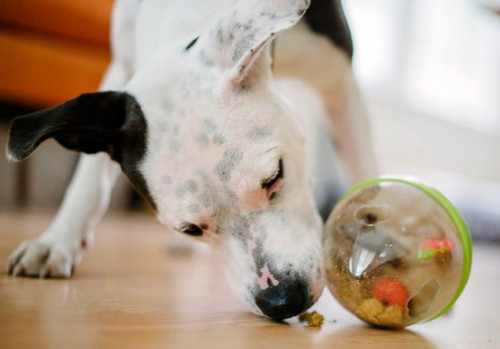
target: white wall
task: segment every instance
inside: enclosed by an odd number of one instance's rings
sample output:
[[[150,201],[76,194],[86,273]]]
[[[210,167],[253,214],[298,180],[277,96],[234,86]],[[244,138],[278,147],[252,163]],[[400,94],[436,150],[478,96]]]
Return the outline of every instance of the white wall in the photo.
[[[500,182],[500,137],[492,133],[488,133],[463,126],[432,116],[426,115],[397,106],[393,103],[387,103],[367,98],[373,133],[378,158],[380,162],[382,171],[392,173],[418,174],[432,170],[455,172],[479,180],[490,180]]]
[[[354,67],[361,89],[366,97],[368,108],[371,114],[376,146],[382,171],[415,174],[430,170],[446,171],[467,176],[474,180],[490,180],[500,182],[500,18],[475,0],[343,0],[352,31],[355,45]]]

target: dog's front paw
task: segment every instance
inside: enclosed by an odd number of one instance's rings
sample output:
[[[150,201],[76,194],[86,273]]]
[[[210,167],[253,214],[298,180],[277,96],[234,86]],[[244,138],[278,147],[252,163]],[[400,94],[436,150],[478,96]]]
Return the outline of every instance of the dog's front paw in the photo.
[[[72,276],[74,264],[76,263],[74,249],[66,243],[49,241],[38,238],[37,239],[24,241],[10,256],[7,261],[7,272],[15,276],[21,275],[30,276],[37,276],[41,278],[51,277],[64,278],[68,278]]]

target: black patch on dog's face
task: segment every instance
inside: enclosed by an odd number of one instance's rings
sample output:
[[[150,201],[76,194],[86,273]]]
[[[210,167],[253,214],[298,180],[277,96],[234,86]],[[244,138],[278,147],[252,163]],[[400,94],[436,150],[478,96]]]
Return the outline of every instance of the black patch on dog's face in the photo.
[[[313,31],[328,37],[339,47],[345,51],[350,59],[352,59],[353,53],[353,43],[349,27],[342,7],[341,0],[312,0],[309,8],[304,16],[305,20]]]
[[[106,151],[113,160],[117,161],[138,192],[154,206],[155,206],[139,167],[146,151],[147,129],[146,120],[139,104],[133,96],[124,92],[107,91],[103,92],[85,94],[55,107],[15,118],[12,122],[9,135],[8,154],[11,160],[20,161],[27,157],[44,141],[49,138],[53,138],[68,149],[90,154]]]

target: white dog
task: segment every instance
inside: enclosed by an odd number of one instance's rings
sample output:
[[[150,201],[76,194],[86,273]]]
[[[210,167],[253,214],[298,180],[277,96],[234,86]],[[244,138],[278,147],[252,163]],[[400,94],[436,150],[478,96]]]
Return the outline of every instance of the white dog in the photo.
[[[9,160],[18,161],[30,155],[41,142],[51,137],[67,148],[95,155],[83,155],[60,210],[50,227],[38,238],[22,243],[9,259],[7,269],[13,275],[37,275],[41,277],[69,277],[107,207],[112,186],[121,169],[135,187],[156,209],[160,221],[170,229],[210,243],[226,262],[229,280],[235,291],[254,313],[276,319],[286,318],[303,312],[318,299],[325,285],[321,247],[322,224],[319,212],[331,209],[332,198],[344,185],[340,169],[344,169],[352,181],[371,176],[375,170],[365,117],[351,69],[352,43],[339,0],[314,0],[309,8],[309,0],[182,0],[118,0],[113,11],[112,30],[113,60],[101,85],[101,92],[85,94],[51,109],[16,118],[12,123],[8,149]],[[270,47],[279,33],[273,56]],[[327,138],[334,133],[337,147]],[[314,178],[323,179],[314,187]]]

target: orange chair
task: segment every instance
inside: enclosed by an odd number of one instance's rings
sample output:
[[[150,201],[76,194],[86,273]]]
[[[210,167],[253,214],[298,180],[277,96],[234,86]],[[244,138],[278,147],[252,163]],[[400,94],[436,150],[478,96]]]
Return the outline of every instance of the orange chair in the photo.
[[[83,93],[96,90],[109,61],[109,21],[113,0],[0,0],[0,150],[3,155],[7,138],[7,120],[13,116],[56,105]],[[53,142],[48,141],[37,152],[35,156],[19,164],[7,163],[5,156],[0,156],[0,209],[15,207],[55,207],[59,204],[66,185],[69,180],[77,155],[66,151]],[[131,193],[127,183],[123,179],[115,190],[112,205],[120,208],[128,203],[129,207],[141,205],[137,195]]]
[[[109,60],[109,21],[113,0],[0,0],[0,100],[31,106],[35,108],[46,107],[60,103],[81,93],[96,90]]]

